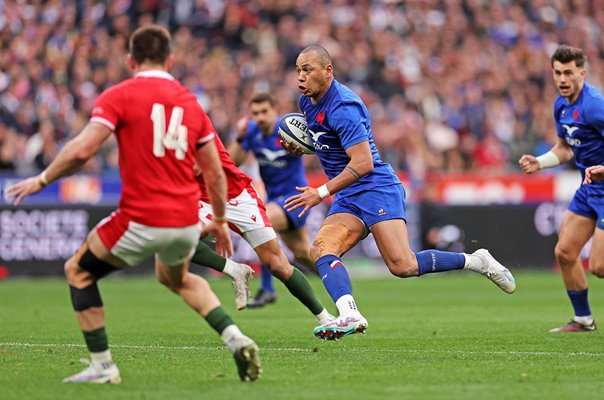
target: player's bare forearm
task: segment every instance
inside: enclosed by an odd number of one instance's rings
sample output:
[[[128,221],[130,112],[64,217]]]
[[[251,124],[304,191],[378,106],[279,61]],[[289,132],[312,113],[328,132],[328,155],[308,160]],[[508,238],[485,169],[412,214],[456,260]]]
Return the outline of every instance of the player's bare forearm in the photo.
[[[557,143],[553,146],[551,150],[559,159],[561,164],[565,163],[571,160],[574,156],[572,149],[563,139],[559,139]]]
[[[243,149],[240,143],[238,143],[235,139],[229,146],[227,149],[227,153],[228,152],[230,157],[237,166],[239,166],[245,161],[247,154]]]
[[[62,177],[70,175],[77,171],[97,152],[101,145],[107,138],[111,134],[111,130],[100,124],[96,123],[88,123],[80,134],[71,140],[64,146],[56,157],[51,163],[40,175],[28,178],[13,185],[7,188],[7,197],[14,200],[14,204],[17,205],[26,197],[42,190],[45,186]]]
[[[95,155],[104,141],[111,135],[112,131],[103,125],[95,122],[92,122],[87,124],[80,134],[69,141],[65,145],[46,169],[45,176],[48,183],[58,180],[62,177],[71,175],[81,169],[87,161]]]
[[[362,142],[345,150],[350,158],[349,162],[343,170],[326,184],[330,194],[334,194],[339,191],[353,184],[369,173],[373,172],[373,159],[368,142]]]
[[[203,171],[204,181],[206,184],[206,188],[208,197],[212,206],[213,212],[215,216],[224,217],[226,208],[225,204],[227,200],[227,181],[224,172],[221,167],[220,170],[212,171]]]
[[[518,162],[521,169],[528,174],[533,174],[544,168],[548,168],[562,164],[572,159],[574,154],[571,147],[563,140],[559,139],[557,143],[546,154],[536,157],[533,155],[526,154],[522,155]]]

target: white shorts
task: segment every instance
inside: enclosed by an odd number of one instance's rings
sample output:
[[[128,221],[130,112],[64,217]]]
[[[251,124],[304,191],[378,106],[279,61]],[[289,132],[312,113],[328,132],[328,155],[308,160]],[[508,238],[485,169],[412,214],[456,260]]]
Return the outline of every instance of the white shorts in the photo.
[[[108,217],[99,222],[97,226],[97,233],[107,249],[115,256],[126,262],[130,266],[135,266],[154,254],[167,266],[176,266],[191,258],[196,248],[201,230],[201,225],[197,224],[185,227],[171,228],[152,227],[140,224],[132,221],[118,209]]]
[[[253,249],[277,237],[268,217],[267,211],[263,201],[258,195],[251,183],[236,197],[230,200],[226,204],[226,212],[225,216],[228,222],[229,228],[243,237]],[[199,218],[202,223],[209,223],[213,217],[213,213],[212,206],[208,203],[200,201]]]

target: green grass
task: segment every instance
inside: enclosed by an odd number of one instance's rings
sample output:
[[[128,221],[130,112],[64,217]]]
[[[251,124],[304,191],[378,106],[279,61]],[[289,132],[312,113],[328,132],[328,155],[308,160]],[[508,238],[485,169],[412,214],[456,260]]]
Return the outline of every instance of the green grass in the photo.
[[[224,280],[212,280],[213,287],[243,331],[255,339],[260,346],[264,372],[262,379],[253,383],[238,382],[233,360],[216,334],[176,297],[150,278],[112,278],[100,284],[106,307],[108,331],[114,357],[122,372],[123,383],[119,385],[84,385],[62,384],[61,379],[80,370],[79,359],[88,355],[69,303],[67,286],[60,280],[11,280],[0,282],[0,399],[7,399],[264,399],[564,399],[568,398],[601,399],[604,391],[604,338],[601,333],[555,335],[546,333],[548,329],[566,322],[573,315],[559,276],[549,272],[517,273],[518,289],[515,295],[506,295],[482,277],[468,273],[451,273],[404,280],[394,278],[354,280],[355,297],[370,326],[366,335],[354,335],[337,342],[322,342],[311,336],[315,320],[278,284],[279,298],[276,304],[257,310],[235,311],[231,286]],[[604,315],[604,283],[590,276],[592,310],[597,315]],[[335,309],[317,278],[310,281],[330,309]]]

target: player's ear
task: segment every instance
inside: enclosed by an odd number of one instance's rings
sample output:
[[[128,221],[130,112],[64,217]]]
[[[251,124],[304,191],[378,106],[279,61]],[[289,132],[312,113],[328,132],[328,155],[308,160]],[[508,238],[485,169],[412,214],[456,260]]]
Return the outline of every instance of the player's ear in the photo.
[[[333,65],[331,64],[327,64],[325,68],[326,72],[328,76],[329,77],[333,76]]]
[[[167,59],[165,65],[165,67],[167,71],[171,70],[172,67],[174,63],[174,55],[172,54],[170,54]]]
[[[135,61],[131,54],[128,54],[127,57],[127,62],[132,71],[134,71],[136,66],[136,62]]]

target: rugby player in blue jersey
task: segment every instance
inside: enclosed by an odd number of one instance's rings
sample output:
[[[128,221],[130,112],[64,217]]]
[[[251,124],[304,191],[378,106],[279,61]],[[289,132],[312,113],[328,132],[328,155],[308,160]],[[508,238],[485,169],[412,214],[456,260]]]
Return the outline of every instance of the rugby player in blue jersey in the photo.
[[[328,51],[321,46],[313,45],[302,50],[297,59],[298,87],[301,93],[300,108],[305,115],[317,155],[329,179],[327,183],[317,188],[307,186],[298,188],[299,193],[286,200],[287,211],[299,209],[302,215],[329,196],[335,194],[333,204],[311,247],[311,254],[325,287],[335,302],[339,312],[338,318],[315,328],[314,333],[319,339],[332,340],[351,334],[365,331],[368,325],[366,319],[361,315],[353,298],[349,276],[340,257],[371,232],[387,267],[393,275],[404,278],[458,269],[468,269],[485,275],[506,293],[515,292],[515,281],[510,272],[493,258],[486,249],[480,249],[472,254],[456,253],[430,250],[414,253],[409,244],[406,224],[405,193],[403,186],[390,165],[382,161],[374,144],[368,110],[357,94],[334,79],[332,61]],[[293,155],[301,155],[301,150],[293,145],[283,144]]]
[[[553,333],[596,331],[596,324],[592,316],[588,300],[588,285],[580,257],[580,252],[589,239],[593,236],[593,240],[589,259],[589,270],[598,277],[604,277],[604,181],[600,180],[598,164],[604,164],[604,98],[596,88],[585,82],[586,70],[585,71],[586,56],[581,49],[562,44],[556,49],[551,58],[554,82],[559,92],[554,104],[554,116],[557,129],[558,140],[551,150],[541,156],[523,155],[519,160],[519,165],[526,174],[535,173],[541,169],[554,167],[575,158],[575,164],[580,170],[586,184],[579,187],[565,213],[561,224],[558,241],[555,248],[555,257],[561,269],[563,281],[574,310],[575,316],[567,325],[549,330]]]
[[[238,138],[229,145],[228,151],[234,162],[238,165],[242,164],[250,152],[254,154],[259,166],[259,172],[266,189],[267,197],[265,204],[270,221],[273,227],[279,234],[282,241],[290,250],[296,259],[311,271],[315,270],[314,262],[310,257],[310,249],[309,236],[306,226],[307,213],[300,217],[298,212],[287,212],[284,207],[285,200],[297,193],[295,187],[307,186],[303,163],[301,158],[290,155],[280,144],[279,125],[280,119],[275,108],[274,100],[269,93],[258,93],[252,97],[249,104],[250,108],[249,112],[251,119],[247,117],[241,119],[238,123]],[[249,308],[261,307],[276,300],[272,274],[267,266],[263,265],[261,272],[261,288],[247,306]]]

